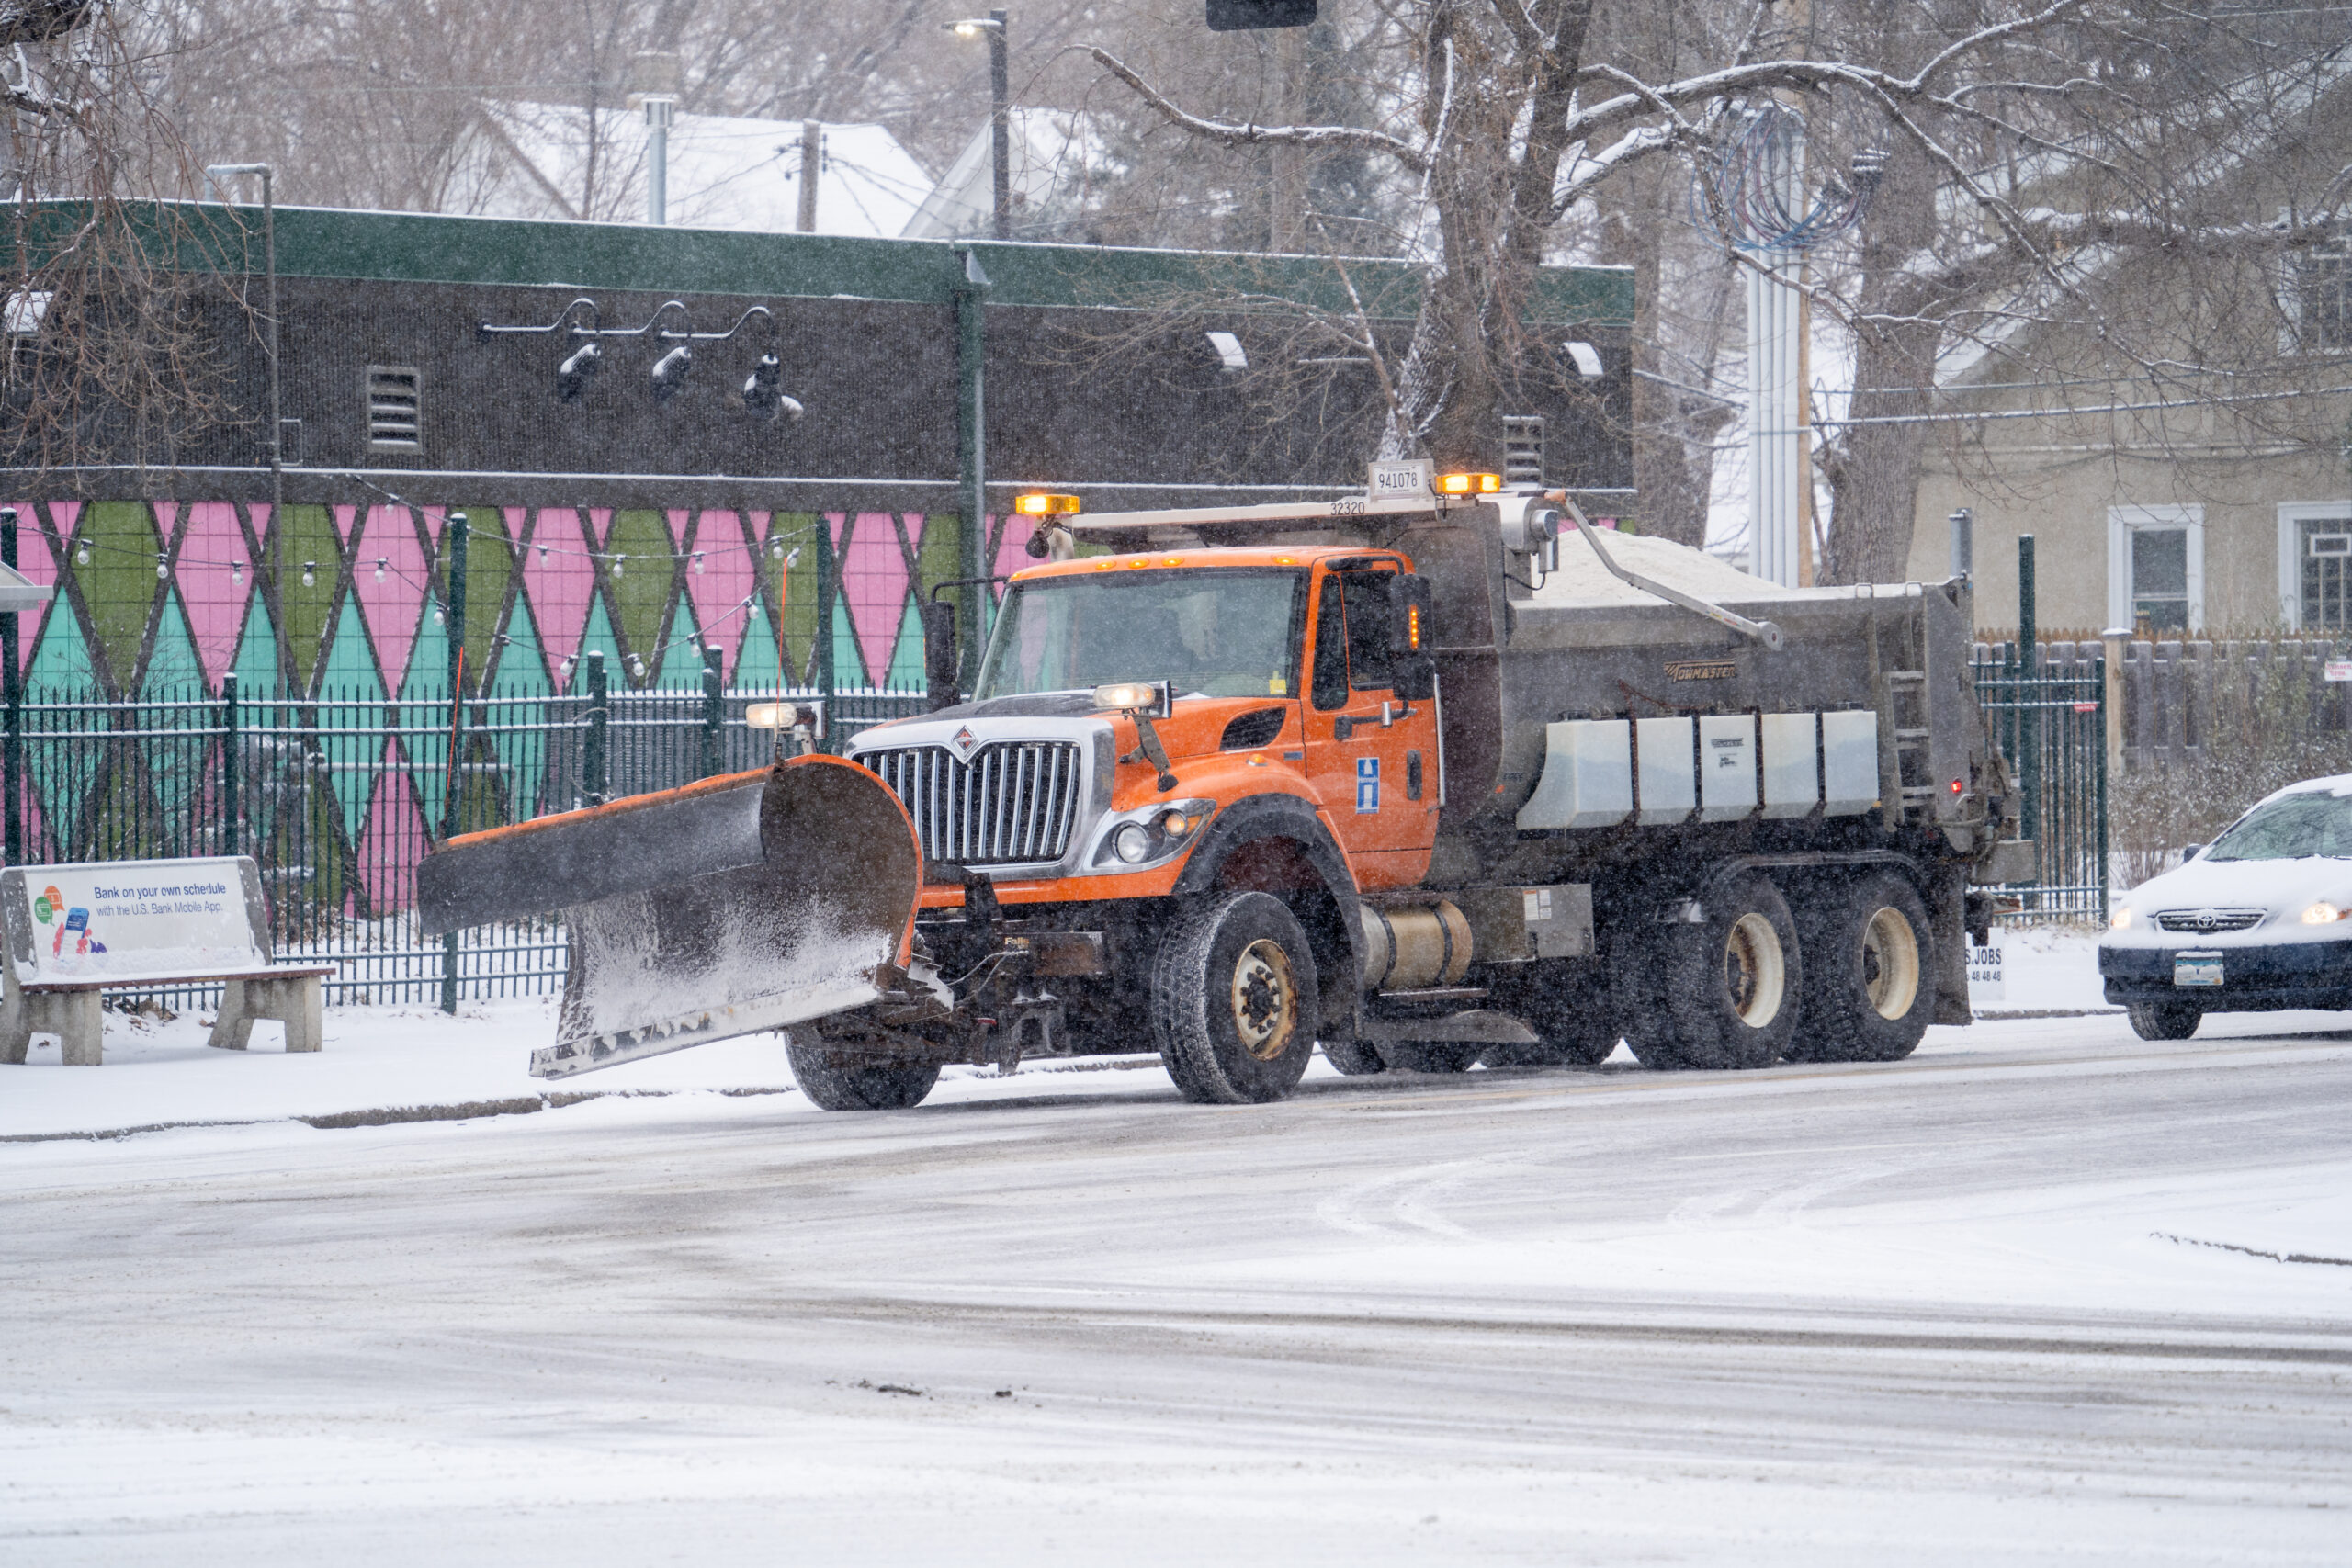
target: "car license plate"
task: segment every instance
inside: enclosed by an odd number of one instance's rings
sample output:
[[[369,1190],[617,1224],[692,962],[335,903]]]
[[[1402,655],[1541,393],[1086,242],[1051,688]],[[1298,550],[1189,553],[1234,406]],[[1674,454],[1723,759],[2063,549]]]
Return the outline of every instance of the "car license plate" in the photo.
[[[2221,953],[2179,953],[2175,956],[2174,983],[2177,987],[2217,987],[2223,985],[2223,960]]]

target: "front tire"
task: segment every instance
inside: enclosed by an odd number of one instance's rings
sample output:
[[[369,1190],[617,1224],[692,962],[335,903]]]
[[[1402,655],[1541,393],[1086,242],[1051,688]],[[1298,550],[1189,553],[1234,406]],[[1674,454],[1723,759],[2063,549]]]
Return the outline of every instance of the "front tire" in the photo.
[[[1934,942],[1926,906],[1906,878],[1883,870],[1865,873],[1855,884],[1825,886],[1804,905],[1799,924],[1804,955],[1801,1021],[1787,1053],[1792,1060],[1888,1062],[1905,1058],[1917,1049],[1933,1010]]]
[[[825,1042],[813,1027],[786,1031],[786,1053],[796,1081],[812,1103],[828,1111],[899,1110],[920,1104],[935,1084],[941,1069],[937,1062],[877,1062],[846,1066],[829,1065]]]
[[[2193,1037],[2201,1022],[2202,1010],[2193,1004],[2172,1001],[2128,1003],[2127,1010],[2129,1021],[2137,1037],[2146,1041],[2179,1041]]]
[[[1200,1103],[1268,1102],[1288,1097],[1306,1069],[1319,1026],[1317,976],[1312,950],[1295,916],[1280,899],[1261,891],[1222,895],[1181,915],[1161,942],[1152,975],[1150,1021],[1163,1061],[1183,1098]]]

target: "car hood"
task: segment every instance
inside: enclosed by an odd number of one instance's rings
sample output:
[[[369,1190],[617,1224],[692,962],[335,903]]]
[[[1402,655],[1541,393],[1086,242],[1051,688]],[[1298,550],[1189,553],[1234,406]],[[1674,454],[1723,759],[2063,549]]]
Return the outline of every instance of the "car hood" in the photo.
[[[2301,912],[2314,903],[2324,900],[2352,909],[2352,859],[2320,857],[2255,861],[2216,861],[2200,858],[2148,881],[2118,900],[2118,907],[2132,909],[2134,919],[2130,929],[2109,931],[2105,939],[2109,945],[2233,945],[2298,941],[2352,939],[2352,920],[2312,927],[2301,922]],[[2204,909],[2266,909],[2268,917],[2248,931],[2226,933],[2165,932],[2152,919],[2161,910]]]

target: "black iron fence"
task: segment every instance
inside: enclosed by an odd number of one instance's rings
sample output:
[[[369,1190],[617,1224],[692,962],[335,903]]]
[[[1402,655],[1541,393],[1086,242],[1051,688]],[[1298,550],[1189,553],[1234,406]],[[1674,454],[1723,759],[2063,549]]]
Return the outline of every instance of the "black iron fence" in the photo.
[[[2022,835],[2037,843],[2039,863],[2034,880],[2005,887],[2022,906],[2006,918],[2013,921],[2092,920],[2105,922],[2110,867],[2104,662],[2094,650],[2080,658],[2054,658],[2056,645],[2040,644],[2034,658],[2020,658],[2018,643],[1975,644],[1973,669],[1976,695],[1992,740],[2007,762],[2021,797]]]
[[[157,691],[133,702],[75,693],[17,693],[0,712],[0,796],[7,864],[248,853],[258,863],[278,959],[338,964],[326,990],[331,1001],[456,1001],[559,989],[564,970],[564,935],[551,918],[479,928],[435,940],[421,934],[414,911],[416,866],[440,839],[757,766],[773,755],[774,733],[746,725],[752,703],[816,692],[723,691],[713,671],[695,690],[611,691],[594,654],[575,694],[487,693],[453,705],[442,693],[401,700],[330,690],[304,698],[243,693],[231,675],[220,693]],[[829,695],[831,749],[868,724],[923,710],[921,693],[837,691]]]

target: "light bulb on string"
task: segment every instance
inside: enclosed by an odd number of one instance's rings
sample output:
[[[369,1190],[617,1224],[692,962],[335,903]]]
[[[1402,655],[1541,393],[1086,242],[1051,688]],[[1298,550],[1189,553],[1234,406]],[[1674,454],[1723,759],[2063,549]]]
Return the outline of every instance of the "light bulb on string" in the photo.
[[[303,587],[313,587],[316,583],[316,563],[312,561],[304,561],[300,580]]]
[[[433,616],[435,626],[445,625],[446,621],[446,615],[444,608],[437,604],[435,607]]]
[[[243,563],[240,560],[232,560],[230,569],[233,586],[242,586],[243,567]]]
[[[87,568],[92,558],[90,548],[85,541],[77,546],[74,557],[75,565]]]
[[[705,570],[705,551],[696,551],[693,553],[692,567],[695,573],[701,576]]]
[[[388,563],[388,558],[378,558],[375,562],[374,572],[374,581],[379,583],[385,581]]]
[[[610,575],[616,580],[623,575],[626,554],[615,554],[611,558]]]
[[[155,572],[159,581],[168,580],[170,573],[167,556],[164,553],[158,552]]]
[[[537,545],[539,562],[543,567],[547,564],[548,557],[548,547],[546,544],[542,543]]]

